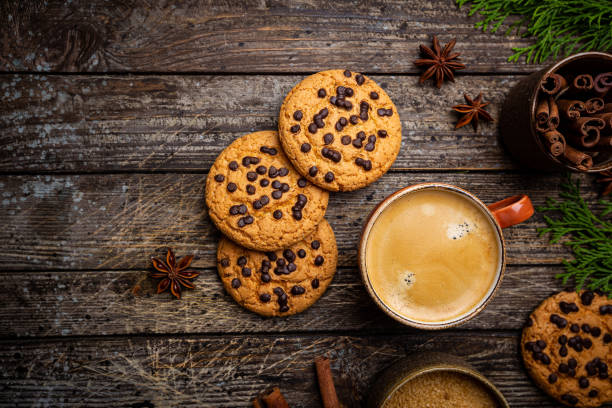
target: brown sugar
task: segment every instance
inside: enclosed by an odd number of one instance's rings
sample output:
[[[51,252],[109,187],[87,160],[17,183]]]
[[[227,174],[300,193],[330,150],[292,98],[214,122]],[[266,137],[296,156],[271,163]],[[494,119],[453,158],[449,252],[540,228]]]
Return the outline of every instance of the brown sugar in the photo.
[[[475,379],[460,373],[441,371],[422,374],[411,380],[398,389],[385,404],[383,408],[446,408],[450,407],[459,408],[498,408],[499,404],[489,390]]]

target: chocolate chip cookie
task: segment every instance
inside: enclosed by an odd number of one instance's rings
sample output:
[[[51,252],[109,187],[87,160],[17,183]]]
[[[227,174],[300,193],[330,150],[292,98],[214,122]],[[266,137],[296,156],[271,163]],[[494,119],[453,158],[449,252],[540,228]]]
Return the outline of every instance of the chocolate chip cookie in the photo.
[[[337,249],[333,230],[326,220],[322,220],[313,234],[307,238],[283,250],[271,252],[262,252],[246,249],[225,238],[220,241],[217,253],[217,266],[220,277],[227,292],[242,306],[263,316],[285,316],[299,313],[311,306],[323,294],[330,283],[336,270],[337,256]]]
[[[306,78],[290,91],[281,107],[279,121],[279,133],[284,150],[296,169],[305,177],[322,188],[333,191],[349,191],[363,187],[375,181],[388,170],[398,154],[401,143],[401,124],[397,110],[388,95],[373,81],[364,75],[346,70],[331,70],[317,73]]]
[[[532,312],[523,331],[521,345],[522,354],[527,370],[538,386],[563,404],[579,407],[596,407],[612,400],[612,380],[607,369],[612,363],[612,301],[602,294],[590,291],[572,292],[567,291],[558,293],[546,299]]]
[[[210,217],[219,229],[228,237],[243,246],[257,250],[268,251],[281,249],[289,246],[311,234],[324,216],[328,202],[328,192],[313,185],[297,173],[281,149],[276,131],[261,131],[244,136],[236,140],[219,155],[212,167],[206,181],[206,202]]]

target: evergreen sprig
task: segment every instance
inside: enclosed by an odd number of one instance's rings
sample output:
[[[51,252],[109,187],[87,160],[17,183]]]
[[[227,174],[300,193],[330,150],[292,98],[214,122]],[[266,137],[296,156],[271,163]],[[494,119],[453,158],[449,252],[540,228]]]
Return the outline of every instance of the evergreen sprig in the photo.
[[[460,8],[467,3],[472,3],[469,12],[470,16],[478,12],[482,15],[483,20],[477,23],[476,27],[486,31],[496,32],[508,17],[517,16],[518,20],[512,23],[506,31],[506,35],[510,35],[514,31],[522,37],[535,37],[535,44],[525,47],[516,47],[511,49],[516,53],[508,58],[509,62],[517,62],[521,56],[526,54],[527,63],[540,63],[551,57],[555,59],[560,56],[566,56],[575,52],[596,50],[603,51],[608,51],[612,49],[612,1],[608,0],[455,0]]]
[[[551,243],[557,243],[565,237],[563,244],[571,248],[574,257],[572,261],[564,260],[565,272],[557,274],[555,278],[560,278],[565,285],[572,278],[578,291],[583,288],[594,290],[599,289],[612,298],[612,216],[612,201],[606,200],[598,200],[603,208],[599,215],[594,214],[580,195],[580,184],[578,179],[575,183],[568,174],[567,180],[561,184],[561,190],[559,196],[564,200],[560,201],[548,198],[545,206],[538,207],[538,211],[554,211],[559,213],[562,217],[555,219],[545,215],[544,219],[549,227],[539,229],[540,236],[550,233]]]

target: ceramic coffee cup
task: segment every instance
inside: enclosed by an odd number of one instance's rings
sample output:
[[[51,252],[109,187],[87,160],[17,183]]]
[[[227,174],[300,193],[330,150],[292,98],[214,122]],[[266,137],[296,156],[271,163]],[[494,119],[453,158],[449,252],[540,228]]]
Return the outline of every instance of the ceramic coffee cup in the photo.
[[[488,206],[472,194],[465,190],[455,186],[441,183],[425,183],[406,187],[395,192],[379,203],[371,213],[364,226],[361,237],[359,248],[359,264],[363,281],[369,294],[377,305],[388,315],[394,319],[406,325],[422,329],[442,329],[461,325],[481,312],[493,298],[502,280],[505,268],[505,246],[502,229],[522,222],[533,216],[534,209],[530,200],[526,195],[519,195],[507,198]],[[451,319],[440,321],[429,321],[417,320],[395,310],[377,293],[371,279],[367,257],[367,253],[370,235],[373,227],[381,215],[397,200],[423,190],[451,192],[464,198],[483,214],[494,231],[495,238],[499,254],[496,273],[492,283],[483,297],[468,311]]]
[[[383,408],[386,402],[390,400],[393,394],[405,384],[421,375],[436,372],[450,372],[462,374],[470,377],[487,389],[492,398],[497,402],[499,408],[509,408],[509,404],[505,399],[502,393],[483,375],[462,359],[456,356],[444,353],[427,352],[412,355],[397,362],[386,369],[380,374],[370,390],[367,405],[368,408]]]

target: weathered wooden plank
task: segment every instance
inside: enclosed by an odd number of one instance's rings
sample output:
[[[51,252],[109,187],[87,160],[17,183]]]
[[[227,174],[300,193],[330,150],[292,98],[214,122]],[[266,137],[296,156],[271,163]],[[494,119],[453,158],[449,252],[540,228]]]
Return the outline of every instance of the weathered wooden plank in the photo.
[[[256,130],[277,129],[277,116],[284,97],[304,76],[60,76],[10,75],[0,77],[0,171],[11,172],[174,170],[207,171],[221,150],[238,137]],[[417,76],[376,76],[375,80],[385,88],[396,103],[402,120],[403,146],[393,168],[426,169],[511,169],[516,167],[500,145],[496,124],[484,124],[476,134],[470,126],[454,131],[457,116],[450,108],[463,101],[463,92],[473,95],[483,92],[486,99],[491,101],[490,111],[497,119],[506,93],[521,78],[514,76],[465,76],[439,90],[429,85],[419,85]]]
[[[224,290],[215,269],[204,269],[196,281],[196,289],[185,292],[181,301],[176,301],[168,294],[156,295],[156,280],[149,278],[147,271],[122,271],[62,272],[6,274],[0,282],[0,291],[3,295],[3,306],[0,310],[0,337],[20,336],[101,335],[134,334],[215,333],[292,332],[299,328],[302,332],[333,331],[383,330],[387,332],[408,332],[412,331],[383,314],[371,300],[363,287],[358,269],[340,268],[332,284],[324,296],[306,312],[286,318],[266,319],[240,308]],[[530,311],[544,298],[562,287],[554,275],[562,270],[562,266],[548,267],[527,267],[509,266],[496,297],[483,313],[460,329],[520,329]]]
[[[467,16],[468,8],[459,10],[453,0],[439,0],[426,2],[378,0],[357,4],[351,1],[319,0],[304,2],[271,1],[211,2],[184,1],[148,2],[144,0],[118,1],[90,0],[6,2],[2,5],[2,55],[0,69],[7,71],[17,70],[91,72],[115,71],[128,72],[154,71],[159,72],[293,72],[316,71],[331,67],[344,67],[365,72],[418,72],[412,62],[418,57],[418,44],[431,44],[431,35],[438,34],[444,42],[457,37],[457,48],[471,72],[529,72],[535,69],[533,65],[508,63],[507,58],[513,54],[512,48],[528,46],[533,41],[515,36],[503,37],[504,28],[497,34],[483,33],[473,27],[480,18]]]
[[[536,388],[524,372],[518,357],[518,336],[514,334],[476,333],[466,334],[446,331],[435,333],[422,332],[410,335],[337,337],[322,335],[234,337],[228,336],[181,338],[97,338],[41,342],[4,342],[0,350],[0,362],[3,368],[0,374],[0,401],[18,401],[21,406],[48,406],[75,407],[79,406],[202,407],[248,407],[253,396],[270,385],[279,385],[292,407],[320,407],[313,362],[316,356],[327,353],[331,358],[336,387],[341,400],[350,407],[362,406],[377,373],[400,358],[413,353],[435,350],[463,356],[500,388],[513,408],[554,407],[559,406]]]
[[[152,252],[170,244],[180,254],[195,253],[194,267],[213,267],[219,232],[210,224],[204,204],[204,174],[116,174],[109,175],[0,176],[1,199],[0,216],[5,222],[0,232],[0,245],[3,249],[0,268],[7,270],[100,269],[114,269],[147,268]],[[542,204],[547,196],[554,196],[562,175],[500,173],[390,173],[365,189],[349,193],[332,194],[326,216],[335,231],[339,249],[339,265],[356,266],[356,248],[362,224],[377,202],[395,190],[407,185],[430,181],[444,182],[464,187],[478,195],[485,202],[490,203],[521,192],[530,195],[536,205]],[[508,262],[515,264],[558,264],[568,252],[560,245],[549,246],[546,238],[539,238],[535,229],[544,225],[540,214],[528,221],[505,231]],[[582,176],[585,198],[594,200],[596,194],[587,176]]]

